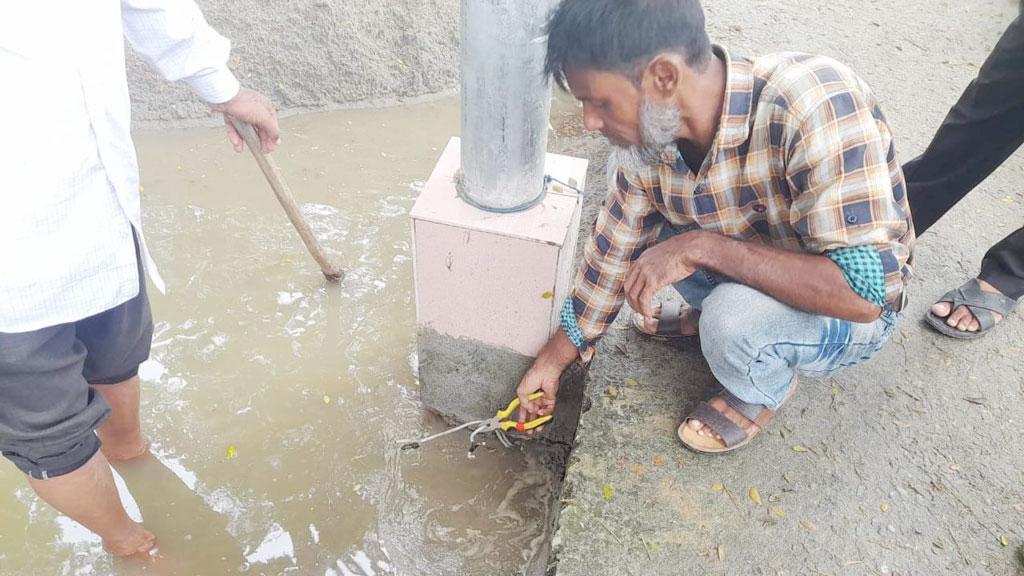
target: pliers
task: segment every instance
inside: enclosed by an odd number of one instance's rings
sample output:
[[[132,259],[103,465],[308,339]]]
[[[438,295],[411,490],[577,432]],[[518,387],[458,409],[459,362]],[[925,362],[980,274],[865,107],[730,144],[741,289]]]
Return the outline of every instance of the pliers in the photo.
[[[494,431],[504,446],[511,447],[511,442],[505,433],[514,429],[519,432],[523,432],[534,429],[552,420],[552,415],[543,416],[524,423],[509,419],[521,405],[518,397],[511,401],[504,410],[499,410],[493,418],[471,421],[445,431],[417,440],[405,440],[399,441],[402,450],[418,448],[424,443],[457,431],[468,428],[474,429],[470,436],[470,446],[466,457],[474,458],[474,452],[483,442],[476,442],[476,435]],[[545,395],[541,390],[528,396],[529,400],[537,400]]]

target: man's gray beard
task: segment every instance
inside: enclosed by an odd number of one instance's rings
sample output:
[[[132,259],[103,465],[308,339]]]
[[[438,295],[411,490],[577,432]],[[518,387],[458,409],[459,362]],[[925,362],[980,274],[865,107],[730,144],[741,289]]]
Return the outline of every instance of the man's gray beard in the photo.
[[[665,148],[676,141],[681,119],[680,111],[675,105],[660,106],[643,97],[639,112],[639,116],[641,144],[631,146],[620,146],[612,144],[612,149],[609,159],[609,172],[613,173],[616,168],[620,166],[631,172],[637,172],[648,166],[658,163]]]

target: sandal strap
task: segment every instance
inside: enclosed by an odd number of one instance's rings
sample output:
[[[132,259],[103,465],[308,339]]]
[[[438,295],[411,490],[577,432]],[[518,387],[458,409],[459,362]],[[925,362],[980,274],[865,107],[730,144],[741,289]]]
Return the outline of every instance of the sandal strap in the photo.
[[[679,336],[681,328],[681,319],[682,303],[677,300],[662,302],[655,335],[660,336]]]
[[[946,293],[938,302],[949,302],[951,306],[951,311],[960,306],[966,306],[978,321],[981,331],[986,331],[992,328],[996,323],[994,312],[1006,317],[1016,306],[1016,301],[1002,294],[987,292],[981,289],[981,285],[977,278],[972,278],[959,287]]]
[[[747,440],[748,434],[739,426],[712,406],[706,402],[700,402],[686,419],[688,420],[696,419],[719,435],[726,447],[733,447]]]
[[[740,399],[727,390],[723,390],[719,395],[728,405],[752,423],[762,428],[775,413],[762,405],[749,404]]]

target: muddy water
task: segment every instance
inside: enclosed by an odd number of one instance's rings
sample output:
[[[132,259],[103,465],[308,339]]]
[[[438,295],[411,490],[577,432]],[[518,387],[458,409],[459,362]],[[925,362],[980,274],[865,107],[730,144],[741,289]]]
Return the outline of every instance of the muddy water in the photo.
[[[465,436],[454,437],[413,453],[398,453],[396,440],[445,428],[419,404],[414,352],[414,298],[408,213],[439,152],[458,127],[457,103],[451,99],[390,109],[309,114],[283,120],[283,147],[274,155],[317,235],[348,274],[342,286],[327,284],[301,244],[248,153],[236,156],[226,144],[221,129],[204,128],[137,133],[142,174],[145,229],[150,246],[170,289],[167,295],[151,294],[156,326],[152,359],[142,368],[144,431],[152,443],[154,457],[118,469],[126,507],[158,535],[168,574],[312,574],[329,576],[407,574],[517,574],[545,540],[544,518],[553,500],[551,471],[521,450],[490,447],[467,461]],[[0,465],[0,574],[122,574],[158,572],[111,561],[93,535],[39,501],[11,465]]]

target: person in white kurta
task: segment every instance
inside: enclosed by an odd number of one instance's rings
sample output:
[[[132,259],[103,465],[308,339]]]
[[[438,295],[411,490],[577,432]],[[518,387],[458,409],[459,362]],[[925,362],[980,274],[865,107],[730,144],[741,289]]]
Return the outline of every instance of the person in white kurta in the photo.
[[[164,286],[147,252],[142,232],[137,159],[130,133],[130,105],[125,66],[125,41],[166,79],[185,81],[211,108],[255,125],[264,151],[271,152],[280,139],[276,114],[267,97],[241,86],[227,65],[231,43],[209,27],[193,0],[62,0],[47,2],[0,2],[0,108],[4,129],[0,142],[0,452],[29,476],[29,483],[44,500],[101,536],[108,551],[120,555],[144,554],[154,546],[154,536],[127,517],[116,492],[108,462],[135,458],[147,452],[140,430],[138,365],[148,356],[152,327],[141,262],[158,290]],[[228,137],[239,152],[243,142],[228,124]]]

